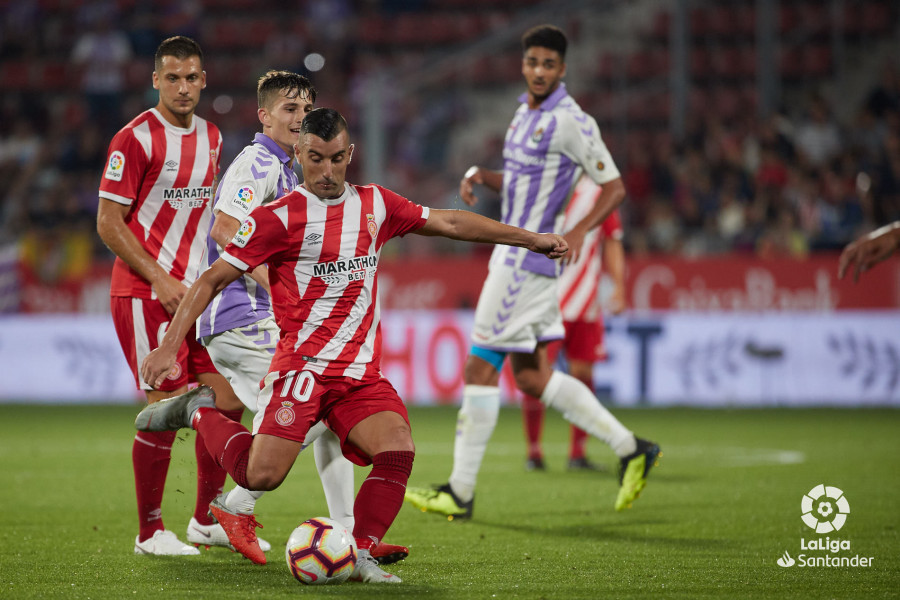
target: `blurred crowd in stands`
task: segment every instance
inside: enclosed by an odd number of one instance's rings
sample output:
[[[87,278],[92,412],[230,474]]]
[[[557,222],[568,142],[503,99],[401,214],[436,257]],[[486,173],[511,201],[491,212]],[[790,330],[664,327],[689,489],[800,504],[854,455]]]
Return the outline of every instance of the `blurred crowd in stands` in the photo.
[[[323,27],[295,26],[283,20],[267,33],[265,44],[252,43],[254,75],[214,67],[202,16],[211,9],[201,1],[83,3],[54,18],[54,1],[25,0],[3,4],[0,37],[0,226],[5,244],[17,241],[24,259],[42,280],[56,281],[79,277],[97,260],[111,258],[95,234],[97,191],[110,136],[131,118],[156,103],[156,93],[148,86],[153,54],[160,39],[174,33],[194,36],[206,48],[211,72],[199,114],[219,124],[226,139],[223,167],[257,130],[253,83],[260,67],[291,68],[309,74],[320,91],[320,104],[340,108],[358,129],[363,116],[349,98],[358,93],[359,75],[379,62],[347,41],[366,14],[410,8],[410,2],[319,0],[303,3],[306,21],[331,24]],[[724,115],[714,103],[688,115],[687,133],[680,141],[663,134],[646,143],[610,146],[623,174],[628,196],[624,210],[627,251],[633,254],[657,252],[695,256],[733,252],[800,257],[821,249],[837,249],[860,233],[900,217],[900,72],[896,63],[878,65],[878,79],[846,121],[835,118],[835,95],[811,88],[800,105],[784,107],[764,119],[753,110]],[[451,205],[460,172],[434,173],[437,161],[409,158],[435,145],[420,145],[414,135],[395,144],[384,183],[395,186],[391,173],[405,172],[398,190],[423,203]],[[301,58],[314,51],[326,57],[326,68],[318,72]],[[501,130],[484,143],[497,167]],[[445,188],[443,194],[417,194],[418,183]],[[430,108],[419,98],[419,111],[454,110],[439,102]],[[216,88],[243,89],[224,100]],[[423,125],[414,118],[403,118],[406,130]],[[465,127],[465,114],[452,117],[455,126]],[[275,64],[276,57],[292,56],[291,64]],[[511,114],[517,89],[514,82],[509,100]]]

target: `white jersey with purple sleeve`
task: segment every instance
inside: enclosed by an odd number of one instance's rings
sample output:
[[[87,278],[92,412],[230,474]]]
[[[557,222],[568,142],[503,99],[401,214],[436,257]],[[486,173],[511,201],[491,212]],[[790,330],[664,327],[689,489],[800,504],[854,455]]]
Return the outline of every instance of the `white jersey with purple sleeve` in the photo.
[[[536,232],[561,232],[567,203],[578,180],[585,173],[599,186],[621,176],[601,137],[597,122],[582,109],[567,92],[564,83],[559,88],[547,97],[537,109],[530,109],[524,94],[507,132],[503,152],[504,160],[501,219],[505,223]],[[491,265],[504,265],[551,277],[558,276],[559,262],[517,247],[496,245],[492,255]]]
[[[257,133],[252,144],[244,148],[227,169],[216,191],[214,209],[215,214],[223,213],[243,222],[254,208],[278,199],[293,190],[300,182],[290,165],[291,157],[270,138],[262,133]],[[201,338],[255,323],[272,315],[271,303],[268,293],[251,278],[249,274],[245,274],[227,287],[213,300],[198,320],[197,335]],[[205,269],[218,259],[222,250],[210,235],[208,242]]]

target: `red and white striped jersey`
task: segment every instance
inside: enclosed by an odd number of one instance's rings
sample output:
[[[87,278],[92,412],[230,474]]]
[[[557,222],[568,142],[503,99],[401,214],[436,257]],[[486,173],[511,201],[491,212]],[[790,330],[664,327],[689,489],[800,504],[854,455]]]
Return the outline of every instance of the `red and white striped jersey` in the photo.
[[[269,371],[306,370],[325,375],[361,379],[380,374],[380,312],[377,291],[377,267],[381,249],[388,239],[414,231],[426,223],[430,211],[378,185],[357,186],[348,183],[342,196],[335,199],[320,199],[301,186],[282,198],[254,209],[220,257],[245,272],[265,262],[268,266],[274,314],[282,333]]]
[[[219,167],[222,139],[218,127],[195,115],[190,128],[180,128],[168,123],[156,109],[149,109],[138,116],[116,134],[110,144],[106,168],[101,181],[99,197],[130,206],[125,223],[145,249],[165,271],[189,287],[197,277],[204,253],[211,215],[210,201],[213,195],[213,184]],[[111,295],[152,299],[156,297],[148,281],[130,268],[121,258],[116,258],[112,274]]]
[[[598,295],[602,266],[602,241],[605,236],[620,240],[623,234],[619,213],[616,209],[603,222],[599,227],[592,230],[585,236],[581,252],[576,262],[566,266],[558,280],[561,313],[564,321],[598,321],[601,317]],[[603,189],[587,177],[582,177],[574,190],[566,211],[563,231],[568,231],[591,211]]]

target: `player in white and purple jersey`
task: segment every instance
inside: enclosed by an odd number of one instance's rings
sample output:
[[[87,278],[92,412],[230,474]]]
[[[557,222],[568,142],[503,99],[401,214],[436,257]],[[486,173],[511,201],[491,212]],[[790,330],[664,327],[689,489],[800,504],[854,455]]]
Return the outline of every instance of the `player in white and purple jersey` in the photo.
[[[453,467],[448,483],[430,488],[408,488],[405,499],[422,510],[459,518],[471,517],[477,475],[500,410],[499,374],[508,353],[518,389],[563,413],[567,420],[609,444],[620,458],[620,489],[614,506],[618,511],[627,508],[645,486],[647,473],[660,452],[656,444],[637,438],[600,404],[589,388],[573,376],[553,369],[547,353],[547,343],[564,338],[565,332],[559,306],[557,281],[560,265],[541,256],[525,253],[516,248],[497,246],[492,254],[489,270],[476,310],[471,349],[464,368],[464,396],[457,423]],[[600,135],[597,123],[578,106],[561,81],[566,71],[565,56],[568,39],[556,26],[544,25],[530,29],[522,36],[522,72],[528,88],[506,134],[503,152],[504,166],[502,173],[472,166],[460,183],[460,197],[469,205],[476,203],[472,184],[482,184],[502,194],[502,222],[531,230],[561,232],[566,207],[576,182],[584,173],[603,189],[592,210],[565,234],[570,250],[567,261],[577,260],[586,233],[599,225],[624,199],[625,191],[617,168]]]

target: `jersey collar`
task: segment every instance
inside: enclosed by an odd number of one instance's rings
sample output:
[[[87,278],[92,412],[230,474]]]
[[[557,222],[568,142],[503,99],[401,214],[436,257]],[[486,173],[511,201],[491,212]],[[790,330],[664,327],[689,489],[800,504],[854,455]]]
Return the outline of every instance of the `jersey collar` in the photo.
[[[178,134],[184,135],[192,133],[196,128],[197,116],[193,115],[190,127],[186,128],[182,128],[175,125],[166,120],[160,112],[154,107],[149,109],[150,111],[161,124],[166,128]]]
[[[264,146],[267,150],[278,158],[282,163],[287,164],[291,161],[291,157],[273,140],[265,134],[259,132],[255,134],[253,142]]]
[[[544,100],[538,108],[537,110],[546,111],[553,110],[558,105],[560,101],[568,95],[565,83],[561,81],[559,87]],[[528,103],[528,92],[521,94],[518,100],[522,103]]]
[[[303,195],[312,200],[316,200],[328,206],[337,206],[344,202],[351,194],[351,185],[346,181],[343,193],[339,197],[326,199],[319,197],[304,187],[303,188],[302,182],[296,189],[302,193]]]

